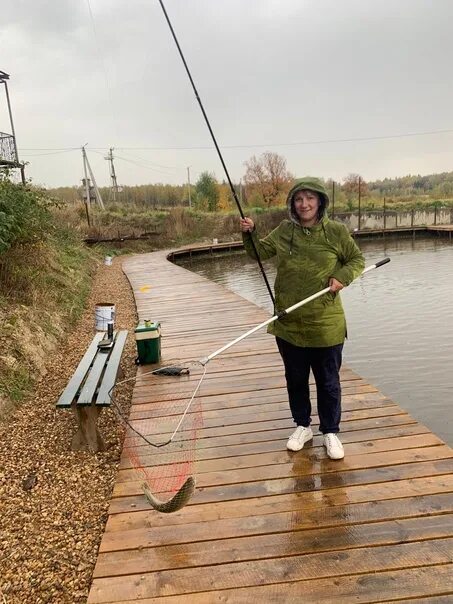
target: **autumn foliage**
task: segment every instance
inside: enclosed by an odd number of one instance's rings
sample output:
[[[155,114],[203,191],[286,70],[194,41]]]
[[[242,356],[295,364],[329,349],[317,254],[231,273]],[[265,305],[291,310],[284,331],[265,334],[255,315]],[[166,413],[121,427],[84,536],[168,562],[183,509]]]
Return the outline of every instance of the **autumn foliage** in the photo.
[[[254,156],[245,163],[246,171],[244,178],[247,194],[247,199],[251,205],[263,205],[268,207],[284,203],[284,199],[291,185],[293,177],[288,171],[286,167],[286,159],[276,153],[266,152],[259,157]]]

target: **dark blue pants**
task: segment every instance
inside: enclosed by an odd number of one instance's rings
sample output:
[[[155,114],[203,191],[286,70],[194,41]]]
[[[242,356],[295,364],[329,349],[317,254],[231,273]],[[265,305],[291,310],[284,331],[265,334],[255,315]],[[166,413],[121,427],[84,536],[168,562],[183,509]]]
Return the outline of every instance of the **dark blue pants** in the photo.
[[[278,337],[277,344],[285,366],[285,374],[291,412],[296,425],[308,427],[311,422],[311,405],[309,389],[309,376],[311,368],[315,379],[317,394],[317,405],[320,424],[319,428],[322,433],[338,433],[341,416],[341,390],[339,373],[341,365],[343,344],[328,347],[314,348],[298,347]]]

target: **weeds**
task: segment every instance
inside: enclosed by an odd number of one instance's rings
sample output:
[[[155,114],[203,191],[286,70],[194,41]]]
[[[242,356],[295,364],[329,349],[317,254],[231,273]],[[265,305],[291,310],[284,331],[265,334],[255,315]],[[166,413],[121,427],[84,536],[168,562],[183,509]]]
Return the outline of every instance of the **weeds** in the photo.
[[[86,248],[72,231],[48,228],[47,241],[12,244],[7,251],[0,255],[0,417],[5,414],[5,409],[13,407],[31,388],[35,379],[44,371],[47,356],[63,333],[65,324],[75,322],[82,312],[90,289],[94,268],[95,252]]]

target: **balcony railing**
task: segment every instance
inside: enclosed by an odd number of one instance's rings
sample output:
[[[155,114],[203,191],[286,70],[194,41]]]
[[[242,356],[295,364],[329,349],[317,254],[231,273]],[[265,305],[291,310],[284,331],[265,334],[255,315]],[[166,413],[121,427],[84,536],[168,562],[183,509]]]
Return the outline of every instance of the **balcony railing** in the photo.
[[[17,152],[14,137],[11,135],[6,133],[0,132],[0,165],[12,165],[14,166],[18,164]]]

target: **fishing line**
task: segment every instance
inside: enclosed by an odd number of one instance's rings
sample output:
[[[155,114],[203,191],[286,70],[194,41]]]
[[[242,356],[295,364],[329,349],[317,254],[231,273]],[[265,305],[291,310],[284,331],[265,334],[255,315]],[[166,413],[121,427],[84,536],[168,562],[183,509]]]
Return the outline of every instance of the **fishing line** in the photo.
[[[241,205],[224,160],[220,149],[210,123],[200,97],[191,74],[179,43],[163,2],[162,0],[158,0],[163,12],[173,38],[194,92],[212,139],[224,171],[232,194],[237,207],[240,214],[241,218],[245,218]],[[255,253],[258,264],[273,304],[275,308],[275,299],[257,250],[253,239],[251,239],[252,246]]]
[[[108,395],[117,414],[120,418],[129,428],[149,445],[156,448],[161,448],[171,443],[183,422],[202,383],[206,374],[207,368],[199,361],[194,360],[186,364],[184,368],[170,365],[140,374],[140,378],[152,374],[173,376],[182,375],[189,372],[188,367],[193,366],[203,366],[203,372],[185,408],[177,425],[169,439],[161,443],[157,443],[153,442],[135,428],[124,414],[113,395],[113,389],[127,382],[135,381],[139,378],[136,376],[119,381],[109,390]]]

